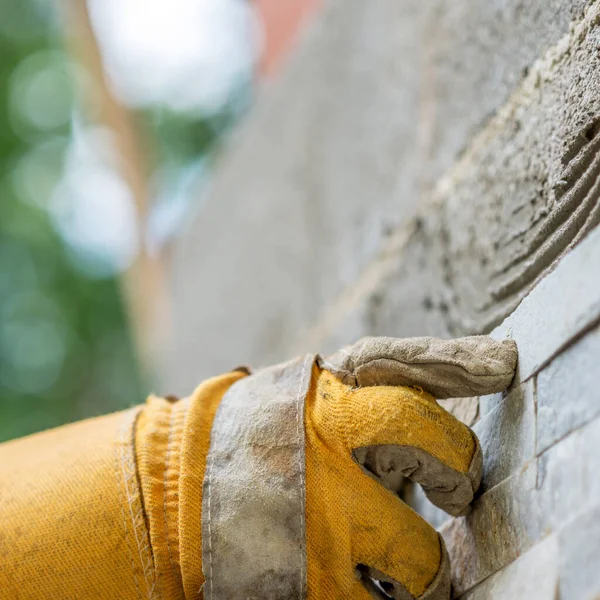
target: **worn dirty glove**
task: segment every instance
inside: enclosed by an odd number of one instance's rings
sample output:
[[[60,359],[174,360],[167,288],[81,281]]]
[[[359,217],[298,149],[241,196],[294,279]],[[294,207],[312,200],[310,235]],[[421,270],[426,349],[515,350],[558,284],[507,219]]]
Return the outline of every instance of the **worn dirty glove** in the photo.
[[[440,536],[396,496],[405,476],[422,485],[431,501],[455,516],[466,510],[481,479],[481,455],[475,434],[436,404],[435,398],[474,396],[506,389],[515,374],[516,349],[512,341],[497,342],[483,336],[457,340],[368,338],[328,358],[309,356],[249,374],[242,369],[207,381],[189,398],[179,401],[151,397],[142,408],[86,421],[0,446],[0,596],[10,598],[197,599],[338,600],[380,598],[444,600],[449,597],[448,559]]]

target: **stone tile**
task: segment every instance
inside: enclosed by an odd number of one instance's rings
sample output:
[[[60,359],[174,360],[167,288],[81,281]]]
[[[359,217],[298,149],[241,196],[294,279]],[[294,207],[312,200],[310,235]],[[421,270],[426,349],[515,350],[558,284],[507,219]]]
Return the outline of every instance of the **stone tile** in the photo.
[[[538,438],[537,443],[537,452],[541,453],[549,446],[571,431],[580,427],[600,415],[600,326],[588,333],[556,358],[538,374],[537,383],[538,414],[537,419]]]
[[[549,600],[596,600],[600,595],[600,571],[597,567],[600,554],[600,505],[596,505],[563,525],[560,530],[536,544],[528,551],[469,591],[459,596],[463,600],[503,600],[507,598],[516,599]]]
[[[538,503],[543,514],[546,528],[556,531],[576,514],[588,510],[596,505],[600,496],[600,478],[598,474],[600,467],[600,419],[597,419],[550,448],[538,458]]]
[[[440,530],[446,541],[452,561],[453,582],[458,595],[469,590],[491,575],[499,571],[544,538],[560,530],[573,519],[573,515],[591,510],[597,505],[600,497],[600,479],[597,475],[600,461],[600,419],[597,419],[552,447],[540,457],[525,464],[521,469],[477,499],[469,516],[446,522]]]
[[[519,306],[491,335],[497,339],[511,338],[515,340],[519,348],[519,366],[521,378],[525,380],[539,370],[575,337],[600,318],[600,276],[594,275],[600,273],[600,228],[596,228],[581,243],[562,259],[554,271],[547,275]]]
[[[508,390],[507,392],[482,396],[479,399],[479,409],[480,417],[483,418],[489,413],[499,406],[506,398],[508,394]]]
[[[479,415],[479,403],[477,397],[473,397],[469,398],[452,398],[438,401],[441,406],[462,422],[471,427],[478,421]]]
[[[403,495],[403,499],[433,526],[438,528],[451,518],[448,514],[443,511],[432,504],[428,499],[420,486],[407,482]],[[471,427],[477,422],[478,416],[478,398],[450,398],[452,399],[438,400],[439,404],[462,422]]]
[[[559,535],[560,560],[559,564],[560,580],[560,600],[566,600],[574,599],[581,600],[597,600],[600,596],[600,570],[599,566],[600,548],[600,506],[580,516],[566,526]]]
[[[514,560],[542,537],[542,517],[539,512],[536,500],[536,489],[537,471],[535,461],[527,465],[523,470],[495,487],[474,502],[472,513],[466,517],[455,519],[443,525],[440,530],[446,542],[451,557],[453,585],[457,596],[470,589]]]
[[[552,536],[537,545],[503,569],[487,579],[470,591],[461,596],[461,600],[557,600],[557,592],[559,573],[559,546],[557,536]],[[583,597],[575,595],[560,596],[565,600]]]
[[[474,425],[477,403],[475,398],[455,399],[440,401],[441,405],[467,424],[472,426],[481,443],[484,459],[484,475],[481,492],[488,490],[505,479],[534,456],[535,436],[535,424],[533,390],[533,382],[529,382],[512,391],[509,396]],[[446,513],[433,505],[427,498],[419,486],[408,483],[403,496],[405,501],[435,527],[439,528],[451,518]]]
[[[478,422],[473,428],[481,443],[484,459],[484,476],[482,484],[482,490],[488,490],[502,481],[526,462],[533,458],[535,451],[535,414],[533,381],[529,381],[512,390],[510,394]]]
[[[440,401],[440,404],[473,427],[481,443],[484,460],[484,475],[480,492],[485,492],[500,483],[534,457],[535,445],[535,412],[532,380],[512,390],[506,398],[498,400],[498,404],[480,420],[473,425],[476,403],[476,399],[463,399]],[[409,486],[405,501],[435,527],[439,528],[449,520],[449,516],[429,502],[419,486]]]

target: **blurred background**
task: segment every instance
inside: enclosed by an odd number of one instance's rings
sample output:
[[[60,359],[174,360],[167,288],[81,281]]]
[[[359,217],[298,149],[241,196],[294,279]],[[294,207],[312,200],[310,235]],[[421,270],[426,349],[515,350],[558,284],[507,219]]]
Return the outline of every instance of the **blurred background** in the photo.
[[[240,0],[83,0],[0,0],[0,407],[0,441],[139,403],[156,385],[156,368],[160,348],[170,336],[169,291],[164,269],[170,245],[188,220],[201,218],[202,204],[221,141],[244,114],[266,79],[272,78],[318,0],[260,0],[253,3]]]
[[[455,570],[454,591],[463,598],[600,598],[600,582],[593,567],[600,548],[598,493],[594,487],[600,426],[597,369],[600,348],[598,271],[600,212],[600,4],[595,0],[56,0],[0,0],[0,441],[140,403],[148,393],[187,395],[205,378],[244,363],[260,368],[308,351],[326,354],[365,335],[449,337],[507,331],[519,342],[521,380],[508,396],[449,400],[443,405],[478,432],[486,458],[484,488],[471,517],[443,525],[449,552],[469,568]],[[418,486],[404,498],[438,527],[448,518],[428,504]]]

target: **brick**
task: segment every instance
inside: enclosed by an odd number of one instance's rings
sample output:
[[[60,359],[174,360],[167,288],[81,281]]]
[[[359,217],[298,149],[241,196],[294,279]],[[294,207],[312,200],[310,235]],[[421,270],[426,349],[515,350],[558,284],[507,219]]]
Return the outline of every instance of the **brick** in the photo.
[[[474,425],[474,430],[480,439],[484,460],[484,475],[482,485],[482,490],[490,489],[505,479],[526,462],[532,459],[535,453],[535,446],[536,430],[533,382],[530,381],[515,389],[490,412]]]
[[[461,600],[499,600],[514,599],[557,600],[556,594],[559,583],[559,544],[556,536],[552,536],[537,545],[505,568],[487,579],[470,591],[461,596]],[[584,598],[577,595],[565,595],[560,598]]]
[[[538,375],[537,382],[538,414],[537,419],[538,427],[537,452],[541,453],[549,446],[570,432],[580,427],[600,415],[600,388],[598,384],[598,369],[600,353],[600,328],[595,328],[557,357]]]

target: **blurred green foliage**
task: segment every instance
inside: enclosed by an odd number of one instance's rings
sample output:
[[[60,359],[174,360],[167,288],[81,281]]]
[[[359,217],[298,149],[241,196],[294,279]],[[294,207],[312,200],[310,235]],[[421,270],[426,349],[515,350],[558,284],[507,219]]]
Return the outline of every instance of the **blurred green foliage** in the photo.
[[[0,441],[82,418],[134,405],[143,399],[142,387],[116,278],[89,278],[72,259],[71,253],[55,230],[46,210],[25,192],[33,188],[38,195],[49,194],[60,174],[64,149],[68,141],[73,97],[61,61],[61,36],[51,3],[32,0],[0,0],[0,229]]]

